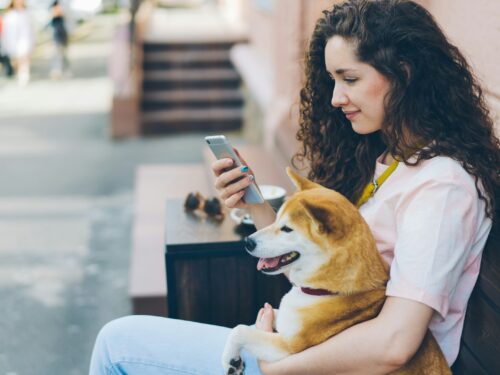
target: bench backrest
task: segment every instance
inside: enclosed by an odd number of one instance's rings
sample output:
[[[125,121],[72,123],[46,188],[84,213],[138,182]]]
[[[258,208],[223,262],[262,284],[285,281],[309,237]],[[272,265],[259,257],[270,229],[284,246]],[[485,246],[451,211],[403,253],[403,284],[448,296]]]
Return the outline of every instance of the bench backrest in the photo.
[[[496,196],[497,201],[496,216],[483,254],[481,268],[478,280],[470,299],[467,310],[459,355],[452,368],[454,375],[477,374],[491,374],[500,373],[500,203],[500,195],[498,190]]]

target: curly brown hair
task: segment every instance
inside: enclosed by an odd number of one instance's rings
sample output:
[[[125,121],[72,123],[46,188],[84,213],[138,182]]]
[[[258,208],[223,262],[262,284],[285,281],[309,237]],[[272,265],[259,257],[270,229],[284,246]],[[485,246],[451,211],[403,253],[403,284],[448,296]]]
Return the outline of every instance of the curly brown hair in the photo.
[[[309,177],[319,183],[340,192],[353,202],[357,201],[366,185],[373,178],[376,158],[385,150],[408,165],[416,165],[423,160],[440,155],[450,157],[460,162],[464,169],[474,177],[479,197],[486,202],[487,216],[494,217],[495,191],[499,186],[500,144],[494,133],[494,127],[480,87],[466,60],[457,48],[448,41],[429,12],[416,3],[406,0],[349,0],[323,12],[323,17],[317,21],[306,57],[306,81],[300,93],[300,128],[296,136],[304,148],[293,157],[293,164],[306,159],[310,166]],[[367,135],[357,135],[339,108],[331,107],[330,100],[335,83],[327,73],[324,54],[327,41],[336,34],[354,43],[358,60],[372,66],[390,82],[390,89],[384,101],[385,117],[380,131]],[[430,145],[416,153],[416,158],[409,161],[409,150],[418,150],[418,144]],[[412,134],[411,140],[402,134]]]

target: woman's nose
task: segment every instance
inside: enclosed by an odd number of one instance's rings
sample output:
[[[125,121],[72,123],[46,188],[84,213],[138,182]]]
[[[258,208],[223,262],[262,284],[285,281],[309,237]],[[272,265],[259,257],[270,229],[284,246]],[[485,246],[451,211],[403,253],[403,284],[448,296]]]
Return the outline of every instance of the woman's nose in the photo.
[[[348,98],[346,94],[339,85],[335,85],[332,95],[331,101],[331,105],[334,107],[342,107],[348,104]]]

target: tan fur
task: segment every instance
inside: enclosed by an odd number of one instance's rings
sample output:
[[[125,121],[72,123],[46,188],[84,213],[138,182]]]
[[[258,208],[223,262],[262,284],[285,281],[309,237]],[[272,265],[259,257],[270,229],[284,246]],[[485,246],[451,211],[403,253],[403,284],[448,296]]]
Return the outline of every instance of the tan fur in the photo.
[[[296,287],[283,298],[278,314],[277,323],[278,334],[238,327],[231,333],[223,355],[223,364],[227,374],[229,360],[238,355],[240,349],[245,348],[259,358],[274,361],[320,343],[354,325],[378,316],[385,300],[385,288],[388,278],[388,267],[381,258],[368,226],[356,208],[343,196],[310,181],[287,169],[287,173],[299,190],[287,200],[279,212],[274,224],[257,232],[250,237],[255,239],[257,244],[254,256],[272,257],[297,250],[302,257],[315,256],[312,262],[310,258],[301,264],[301,259],[287,266],[287,276],[300,287],[330,290],[335,296],[304,296]],[[421,346],[411,361],[394,374],[452,374],[432,334],[428,332]],[[299,243],[302,238],[310,246],[305,249],[296,249],[292,243],[291,248],[279,254],[259,255],[258,252],[273,253],[283,243],[288,244],[286,235],[281,229],[283,225],[291,227]],[[314,269],[314,259],[323,260]],[[233,374],[242,374],[239,369]]]
[[[328,299],[302,309],[300,312],[303,326],[301,330],[289,343],[289,349],[291,353],[296,353],[318,344],[346,329],[360,322],[368,320],[377,316],[382,307],[385,294],[385,289],[376,289],[376,290],[365,292],[360,295],[340,296],[335,299],[335,303]]]

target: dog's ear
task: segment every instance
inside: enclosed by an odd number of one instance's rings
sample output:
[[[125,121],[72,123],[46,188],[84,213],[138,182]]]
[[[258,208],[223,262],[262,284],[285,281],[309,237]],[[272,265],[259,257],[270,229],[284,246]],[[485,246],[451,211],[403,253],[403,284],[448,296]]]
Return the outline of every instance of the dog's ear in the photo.
[[[333,216],[329,210],[324,207],[315,205],[307,200],[301,200],[302,205],[305,209],[306,213],[314,224],[316,228],[319,233],[333,233],[335,230],[335,224],[333,221]]]
[[[315,183],[303,177],[289,167],[287,167],[286,170],[287,174],[298,190],[304,190],[321,187],[321,185]]]

